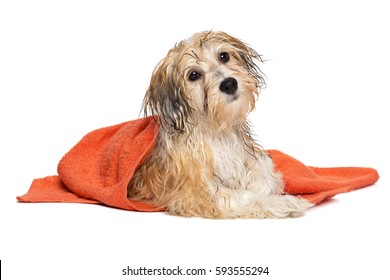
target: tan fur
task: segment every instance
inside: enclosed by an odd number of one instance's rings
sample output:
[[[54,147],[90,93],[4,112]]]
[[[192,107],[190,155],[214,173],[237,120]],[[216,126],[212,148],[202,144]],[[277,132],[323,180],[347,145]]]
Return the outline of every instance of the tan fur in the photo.
[[[181,42],[168,52],[167,56],[156,66],[144,102],[145,115],[155,115],[161,126],[157,145],[148,158],[137,170],[129,184],[128,195],[131,199],[147,201],[157,206],[166,208],[169,213],[185,216],[197,216],[213,218],[255,218],[292,216],[310,206],[308,202],[286,195],[282,195],[283,185],[280,174],[274,173],[272,161],[253,139],[247,119],[248,113],[254,109],[256,99],[264,82],[261,71],[253,61],[262,59],[253,49],[241,41],[223,32],[203,32],[195,34],[190,38]],[[220,85],[228,78],[234,78],[237,82],[237,89],[229,93],[221,90]],[[199,78],[193,81],[189,78],[193,72],[199,73]],[[227,62],[221,59],[221,55],[226,53],[230,56]]]

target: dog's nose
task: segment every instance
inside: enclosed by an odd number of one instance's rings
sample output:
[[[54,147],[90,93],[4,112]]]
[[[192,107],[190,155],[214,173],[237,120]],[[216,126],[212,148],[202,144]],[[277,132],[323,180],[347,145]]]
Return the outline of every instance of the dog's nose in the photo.
[[[223,92],[227,94],[235,94],[237,90],[238,86],[237,80],[235,78],[231,77],[227,78],[220,84],[220,85],[219,89]]]

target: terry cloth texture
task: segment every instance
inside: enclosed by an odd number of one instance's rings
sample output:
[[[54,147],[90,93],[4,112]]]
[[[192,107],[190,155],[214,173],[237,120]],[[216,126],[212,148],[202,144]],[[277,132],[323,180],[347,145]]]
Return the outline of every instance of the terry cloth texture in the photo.
[[[57,202],[96,203],[127,210],[144,211],[163,211],[164,209],[156,208],[152,204],[129,200],[127,196],[127,186],[135,171],[147,157],[155,146],[160,128],[155,118],[149,117],[95,130],[83,137],[60,161],[58,165],[58,175],[33,180],[32,184],[26,195],[16,197],[19,202]],[[277,150],[268,150],[277,170],[281,172],[284,180],[286,193],[302,197],[315,204],[319,203],[337,194],[347,192],[373,184],[380,178],[375,169],[362,167],[344,167],[322,168],[307,166],[294,158]]]

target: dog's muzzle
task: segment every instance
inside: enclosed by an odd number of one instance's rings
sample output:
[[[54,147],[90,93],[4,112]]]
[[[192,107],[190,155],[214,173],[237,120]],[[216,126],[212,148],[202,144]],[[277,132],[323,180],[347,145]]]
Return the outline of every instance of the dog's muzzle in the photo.
[[[236,93],[238,87],[238,83],[236,79],[232,77],[228,77],[230,78],[226,78],[220,85],[219,89],[223,92],[227,94],[232,95]]]

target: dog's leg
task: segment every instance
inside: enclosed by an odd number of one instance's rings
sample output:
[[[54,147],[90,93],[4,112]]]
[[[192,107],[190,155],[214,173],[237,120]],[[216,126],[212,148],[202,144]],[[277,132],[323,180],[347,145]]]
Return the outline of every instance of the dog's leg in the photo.
[[[257,201],[255,202],[253,206],[249,206],[249,216],[254,215],[255,217],[274,218],[281,218],[289,216],[292,217],[297,217],[302,215],[303,211],[313,206],[311,203],[304,199],[301,199],[291,195],[271,195],[269,196],[262,197]]]
[[[303,211],[311,207],[313,205],[305,200],[289,195],[261,195],[250,191],[236,190],[232,190],[221,186],[215,193],[214,198],[223,218],[272,218],[295,217],[302,215]]]

